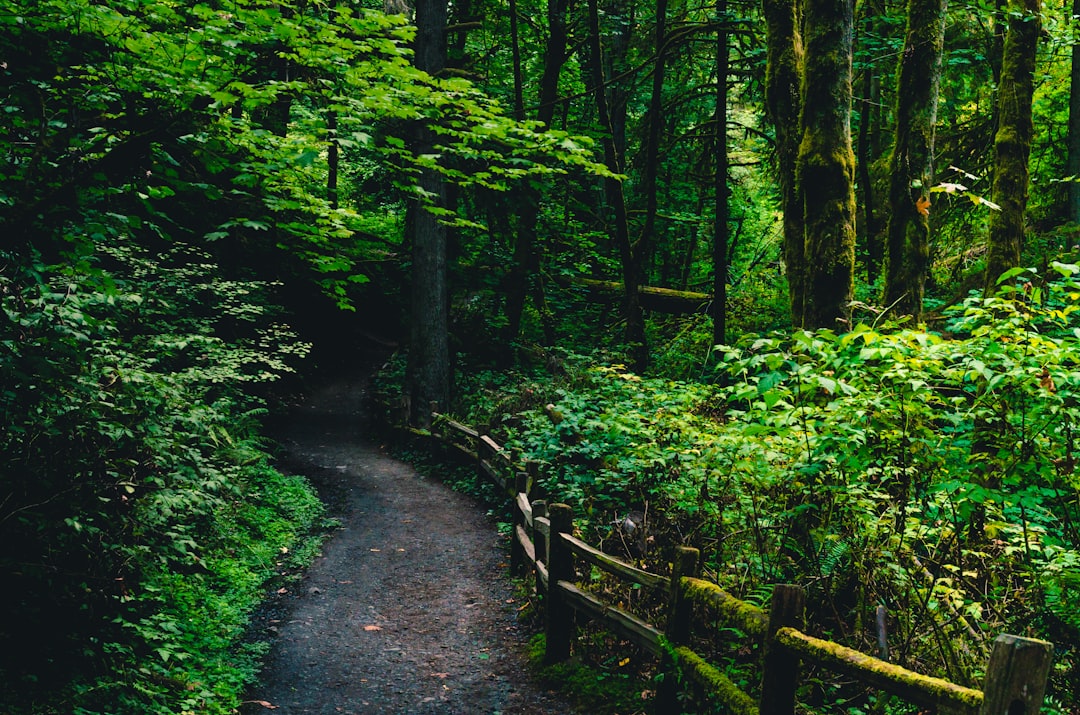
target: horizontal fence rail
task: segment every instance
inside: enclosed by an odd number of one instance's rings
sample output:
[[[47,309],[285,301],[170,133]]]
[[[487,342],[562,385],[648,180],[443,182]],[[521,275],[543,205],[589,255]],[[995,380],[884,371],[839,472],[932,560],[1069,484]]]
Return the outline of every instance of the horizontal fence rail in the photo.
[[[918,673],[839,644],[804,633],[805,590],[785,583],[774,586],[769,612],[735,597],[716,585],[695,577],[700,554],[694,549],[679,546],[671,577],[648,572],[610,555],[573,536],[572,507],[539,498],[537,465],[530,463],[520,470],[516,456],[482,432],[432,410],[432,431],[412,430],[460,453],[476,465],[477,471],[504,494],[512,506],[511,565],[519,575],[532,571],[537,593],[543,596],[546,642],[545,663],[557,663],[569,657],[575,636],[577,614],[593,619],[624,639],[661,658],[665,674],[657,694],[660,712],[676,712],[682,686],[691,682],[713,702],[725,704],[736,715],[789,715],[795,713],[800,667],[807,663],[851,678],[869,687],[944,714],[1004,715],[1039,713],[1051,664],[1053,646],[1045,641],[1004,634],[996,638],[981,691]],[[732,628],[762,646],[760,698],[751,697],[689,645],[694,611],[704,609],[714,617],[718,628]],[[576,585],[577,563],[599,569],[618,580],[666,595],[667,622],[658,627]],[[715,640],[723,637],[715,631],[703,634]]]

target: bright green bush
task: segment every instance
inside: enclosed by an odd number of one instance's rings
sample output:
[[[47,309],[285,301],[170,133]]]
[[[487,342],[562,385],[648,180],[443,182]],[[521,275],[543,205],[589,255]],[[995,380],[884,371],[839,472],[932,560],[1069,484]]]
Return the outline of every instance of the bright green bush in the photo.
[[[653,540],[644,547],[646,561],[663,570],[670,546],[681,541],[704,548],[709,570],[725,586],[744,593],[769,583],[795,581],[809,587],[812,627],[859,646],[874,643],[872,611],[879,603],[889,608],[894,657],[919,670],[976,685],[992,640],[1000,631],[1034,635],[1054,641],[1058,648],[1053,687],[1059,698],[1075,692],[1080,621],[1075,587],[1080,581],[1080,486],[1076,437],[1080,419],[1080,284],[1075,266],[1056,265],[1056,280],[1017,271],[1018,284],[989,299],[972,298],[950,313],[945,333],[862,325],[843,335],[822,331],[749,338],[735,346],[719,346],[713,385],[640,378],[613,366],[579,372],[556,394],[549,409],[530,409],[504,422],[524,456],[541,462],[551,497],[571,503],[591,540],[616,539],[613,524],[633,509],[648,513]]]

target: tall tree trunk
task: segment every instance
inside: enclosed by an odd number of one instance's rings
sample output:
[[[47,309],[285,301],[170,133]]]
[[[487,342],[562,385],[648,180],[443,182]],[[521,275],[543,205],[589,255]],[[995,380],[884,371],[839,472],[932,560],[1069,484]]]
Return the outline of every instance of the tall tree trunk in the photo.
[[[929,222],[930,190],[933,179],[933,155],[947,0],[909,0],[907,32],[898,70],[895,145],[890,161],[890,217],[888,223],[888,248],[885,301],[898,315],[912,315],[916,323],[921,319],[924,286],[929,263]]]
[[[783,217],[784,247],[783,253],[788,283],[792,321],[796,327],[801,327],[805,295],[803,203],[796,178],[796,166],[801,134],[799,130],[801,103],[800,79],[802,68],[803,49],[799,29],[801,22],[798,0],[763,0],[763,10],[766,23],[767,45],[767,58],[765,92],[767,115],[775,130],[778,179]]]
[[[407,226],[411,229],[412,249],[410,343],[407,372],[411,423],[426,426],[430,419],[429,405],[432,401],[446,407],[450,398],[450,370],[448,326],[447,249],[447,229],[416,199],[408,207]],[[445,68],[447,7],[446,0],[416,0],[416,36],[414,54],[414,65],[432,75],[437,75]],[[447,195],[445,181],[436,172],[424,171],[419,178],[419,186],[437,207],[445,207]],[[428,129],[420,128],[415,144],[415,153],[431,153],[433,141]]]
[[[806,275],[806,289],[802,323],[807,328],[824,327],[846,329],[850,321],[850,305],[853,289],[855,235],[854,162],[850,131],[852,92],[852,53],[853,9],[851,0],[805,0],[805,48],[803,82],[802,140],[799,149],[797,177],[803,198],[805,230],[804,256]]]
[[[1068,185],[1067,210],[1066,220],[1080,225],[1080,44],[1074,44],[1071,49],[1071,65],[1069,111],[1067,175],[1073,177]],[[1080,0],[1073,0],[1071,8],[1072,17],[1076,18],[1080,13]]]
[[[990,219],[985,290],[988,295],[994,292],[999,278],[1006,270],[1019,266],[1024,237],[1024,222],[1028,196],[1029,180],[1028,164],[1033,133],[1032,106],[1036,52],[1040,25],[1041,0],[1009,0],[1008,25],[1002,56],[1001,78],[998,90],[998,128],[995,136],[992,199],[1002,210],[991,212]]]
[[[641,373],[648,365],[648,350],[644,328],[644,315],[640,301],[639,289],[641,282],[638,257],[630,240],[626,202],[622,182],[617,179],[605,178],[604,183],[606,199],[614,215],[615,242],[620,254],[624,287],[623,315],[626,321],[626,339],[629,346],[631,367]],[[617,147],[618,136],[612,122],[612,117],[607,98],[600,30],[598,0],[588,0],[589,20],[589,39],[591,50],[592,81],[599,122],[603,133],[602,141],[606,166],[615,174],[623,172],[623,163]]]
[[[554,327],[545,305],[543,285],[540,275],[540,259],[537,247],[537,228],[540,206],[540,191],[527,184],[521,191],[521,207],[518,219],[513,265],[507,279],[505,312],[507,320],[504,342],[508,345],[518,338],[525,303],[531,284],[537,309],[541,313],[546,343],[554,343]],[[537,119],[547,128],[551,127],[558,98],[558,82],[566,56],[567,31],[566,18],[568,0],[548,0],[547,11],[549,32],[544,54],[544,67],[539,89]]]
[[[655,49],[656,57],[653,72],[653,82],[647,118],[647,132],[644,157],[642,189],[646,202],[644,221],[639,243],[643,246],[655,247],[657,243],[655,231],[658,202],[657,176],[659,169],[659,147],[663,122],[663,92],[666,64],[665,52],[667,0],[657,0],[656,6]],[[648,265],[651,261],[643,256],[643,263]]]
[[[714,213],[713,260],[714,265],[712,313],[713,327],[713,345],[726,343],[727,285],[729,266],[728,244],[729,240],[729,217],[727,128],[729,56],[727,22],[727,0],[717,0],[716,8],[718,24],[716,52],[716,98],[714,146],[716,168],[714,180],[715,203]]]
[[[874,189],[872,167],[877,156],[880,114],[878,107],[880,96],[880,80],[875,62],[865,62],[862,70],[860,94],[859,128],[856,147],[858,181],[857,185],[861,200],[862,220],[856,224],[864,248],[866,279],[871,285],[880,277],[884,256],[884,247],[881,232],[880,220],[876,212],[876,198]],[[868,2],[863,5],[864,11],[863,26],[865,35],[875,33],[881,11],[877,2]]]
[[[514,117],[519,121],[524,120],[523,79],[522,75],[520,41],[520,37],[518,21],[518,9],[517,0],[509,0],[510,25],[514,104]]]

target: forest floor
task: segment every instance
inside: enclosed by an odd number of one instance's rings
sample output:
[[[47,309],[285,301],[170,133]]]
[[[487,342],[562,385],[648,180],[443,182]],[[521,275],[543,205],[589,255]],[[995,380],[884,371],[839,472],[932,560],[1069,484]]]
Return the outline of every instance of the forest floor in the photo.
[[[389,456],[365,425],[365,381],[344,378],[312,391],[285,421],[282,436],[286,469],[309,476],[340,525],[302,579],[289,583],[257,618],[256,635],[273,643],[259,683],[252,687],[241,713],[309,714],[466,715],[536,715],[577,712],[565,697],[545,687],[527,665],[528,631],[517,622],[519,604],[509,577],[507,546],[481,504],[419,474],[408,464]]]

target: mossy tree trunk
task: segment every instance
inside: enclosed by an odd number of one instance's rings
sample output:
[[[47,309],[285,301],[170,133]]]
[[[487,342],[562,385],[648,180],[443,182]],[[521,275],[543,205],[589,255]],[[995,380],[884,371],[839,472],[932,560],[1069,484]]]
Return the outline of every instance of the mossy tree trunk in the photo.
[[[799,148],[796,176],[803,199],[805,292],[801,324],[808,328],[826,327],[844,329],[849,324],[854,272],[855,240],[854,156],[851,139],[853,5],[850,0],[806,0],[804,24],[805,55],[802,88],[802,139]]]
[[[898,315],[911,315],[917,323],[921,318],[924,288],[929,262],[929,224],[930,190],[933,179],[933,155],[947,0],[909,0],[907,30],[898,69],[895,144],[890,160],[890,175],[887,265],[884,302]]]
[[[424,426],[430,421],[430,402],[448,405],[450,394],[450,370],[448,326],[447,251],[447,228],[417,200],[411,201],[407,211],[407,228],[410,232],[412,263],[411,274],[410,339],[407,373],[411,423]],[[446,66],[446,46],[447,0],[417,0],[416,9],[415,66],[433,75],[438,75]],[[447,200],[446,182],[434,172],[424,170],[418,180],[419,186],[437,207],[445,207]],[[419,128],[415,142],[416,153],[429,153],[434,150],[430,130]]]
[[[775,130],[778,179],[783,217],[784,247],[783,253],[789,287],[790,307],[793,324],[797,327],[801,326],[804,298],[804,256],[803,206],[795,175],[800,138],[799,121],[801,106],[800,80],[803,50],[799,30],[801,13],[798,0],[763,0],[763,12],[766,23],[767,61],[765,87],[766,113]]]
[[[998,127],[994,143],[994,166],[992,199],[1001,209],[990,214],[985,290],[987,294],[993,293],[1000,276],[1010,269],[1019,266],[1024,238],[1024,223],[1029,187],[1029,161],[1033,132],[1032,107],[1035,62],[1040,23],[1041,0],[1010,0],[1007,10],[1008,23],[1002,56],[1002,67],[997,99]]]

